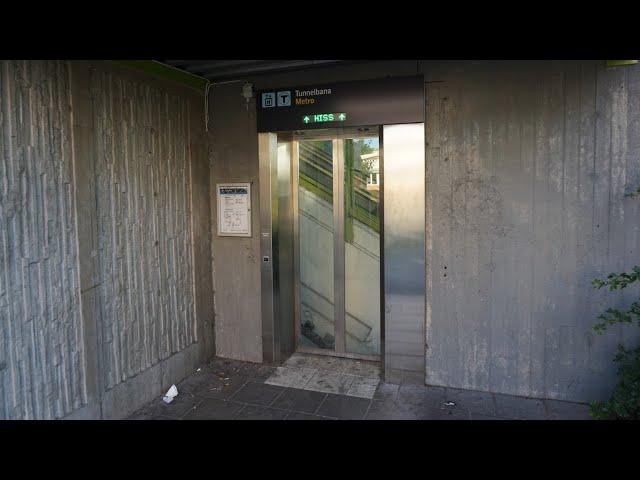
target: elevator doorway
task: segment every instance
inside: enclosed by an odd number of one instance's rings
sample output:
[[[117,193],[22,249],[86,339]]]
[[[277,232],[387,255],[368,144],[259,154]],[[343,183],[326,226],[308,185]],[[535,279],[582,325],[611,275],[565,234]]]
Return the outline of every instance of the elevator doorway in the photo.
[[[380,361],[385,375],[420,378],[425,374],[425,322],[429,314],[425,298],[425,237],[427,212],[425,200],[425,139],[423,122],[348,129],[308,130],[301,132],[262,132],[258,133],[261,280],[262,340],[263,362],[281,365],[296,351]]]
[[[295,332],[295,351],[376,360],[380,358],[381,318],[381,263],[382,227],[381,145],[378,127],[294,132],[291,137],[293,230],[294,244]]]

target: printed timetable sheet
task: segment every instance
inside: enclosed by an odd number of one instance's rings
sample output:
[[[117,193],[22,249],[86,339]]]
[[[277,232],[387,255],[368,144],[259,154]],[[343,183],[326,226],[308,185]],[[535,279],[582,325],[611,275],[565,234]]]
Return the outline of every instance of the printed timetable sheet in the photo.
[[[251,202],[250,183],[235,183],[233,184],[217,184],[217,191],[218,223],[218,236],[236,236],[251,237]]]

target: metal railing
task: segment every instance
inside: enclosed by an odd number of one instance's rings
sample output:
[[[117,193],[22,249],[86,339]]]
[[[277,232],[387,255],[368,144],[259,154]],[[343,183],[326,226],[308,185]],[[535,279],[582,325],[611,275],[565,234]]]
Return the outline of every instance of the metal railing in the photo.
[[[324,150],[314,142],[300,142],[299,186],[310,191],[329,203],[333,202],[333,172],[332,155]],[[348,169],[351,181],[352,189],[345,206],[345,223],[355,219],[377,232],[380,233],[380,221],[378,211],[379,201],[376,195],[367,190],[366,174],[352,169]],[[352,237],[345,240],[351,241]]]

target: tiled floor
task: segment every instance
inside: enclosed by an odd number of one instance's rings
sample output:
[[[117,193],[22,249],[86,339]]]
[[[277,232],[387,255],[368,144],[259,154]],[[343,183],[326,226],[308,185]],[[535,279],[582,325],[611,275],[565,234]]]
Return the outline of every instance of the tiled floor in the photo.
[[[294,355],[282,368],[218,358],[214,359],[177,385],[179,395],[169,404],[164,403],[160,397],[133,414],[129,419],[178,420],[250,420],[325,420],[330,419],[405,420],[489,420],[512,419],[542,420],[569,419],[589,419],[588,405],[550,400],[540,400],[449,388],[379,383],[377,366],[368,362],[356,362],[338,358]]]

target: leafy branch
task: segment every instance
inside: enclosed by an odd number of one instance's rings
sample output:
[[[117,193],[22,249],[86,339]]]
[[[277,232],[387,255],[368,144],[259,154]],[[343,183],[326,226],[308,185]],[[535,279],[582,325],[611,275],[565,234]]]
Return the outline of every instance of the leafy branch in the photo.
[[[610,291],[623,289],[640,279],[640,266],[634,266],[631,272],[615,273],[610,273],[606,278],[606,280],[594,279],[592,283],[596,289],[600,289],[608,285]]]
[[[607,327],[617,324],[628,324],[637,321],[640,327],[640,301],[635,301],[627,311],[622,311],[618,309],[609,308],[602,314],[597,317],[601,322],[593,326],[593,328],[597,333],[601,334],[605,331]]]
[[[640,346],[633,349],[625,349],[623,345],[618,345],[617,353],[614,358],[614,362],[618,363],[618,382],[609,400],[605,402],[596,401],[591,403],[590,413],[594,418],[607,419],[640,419]],[[629,324],[635,321],[640,327],[640,298],[626,310],[610,308],[597,317],[601,321],[593,326],[594,331],[600,334],[611,326],[618,324]],[[591,282],[596,289],[608,287],[609,291],[621,290],[640,280],[640,266],[634,266],[630,272],[616,273],[611,273],[604,279],[595,279]],[[633,192],[626,194],[625,197],[635,198],[640,196],[640,187]]]
[[[640,187],[639,187],[634,191],[626,194],[623,196],[630,198],[635,198],[640,196]]]

